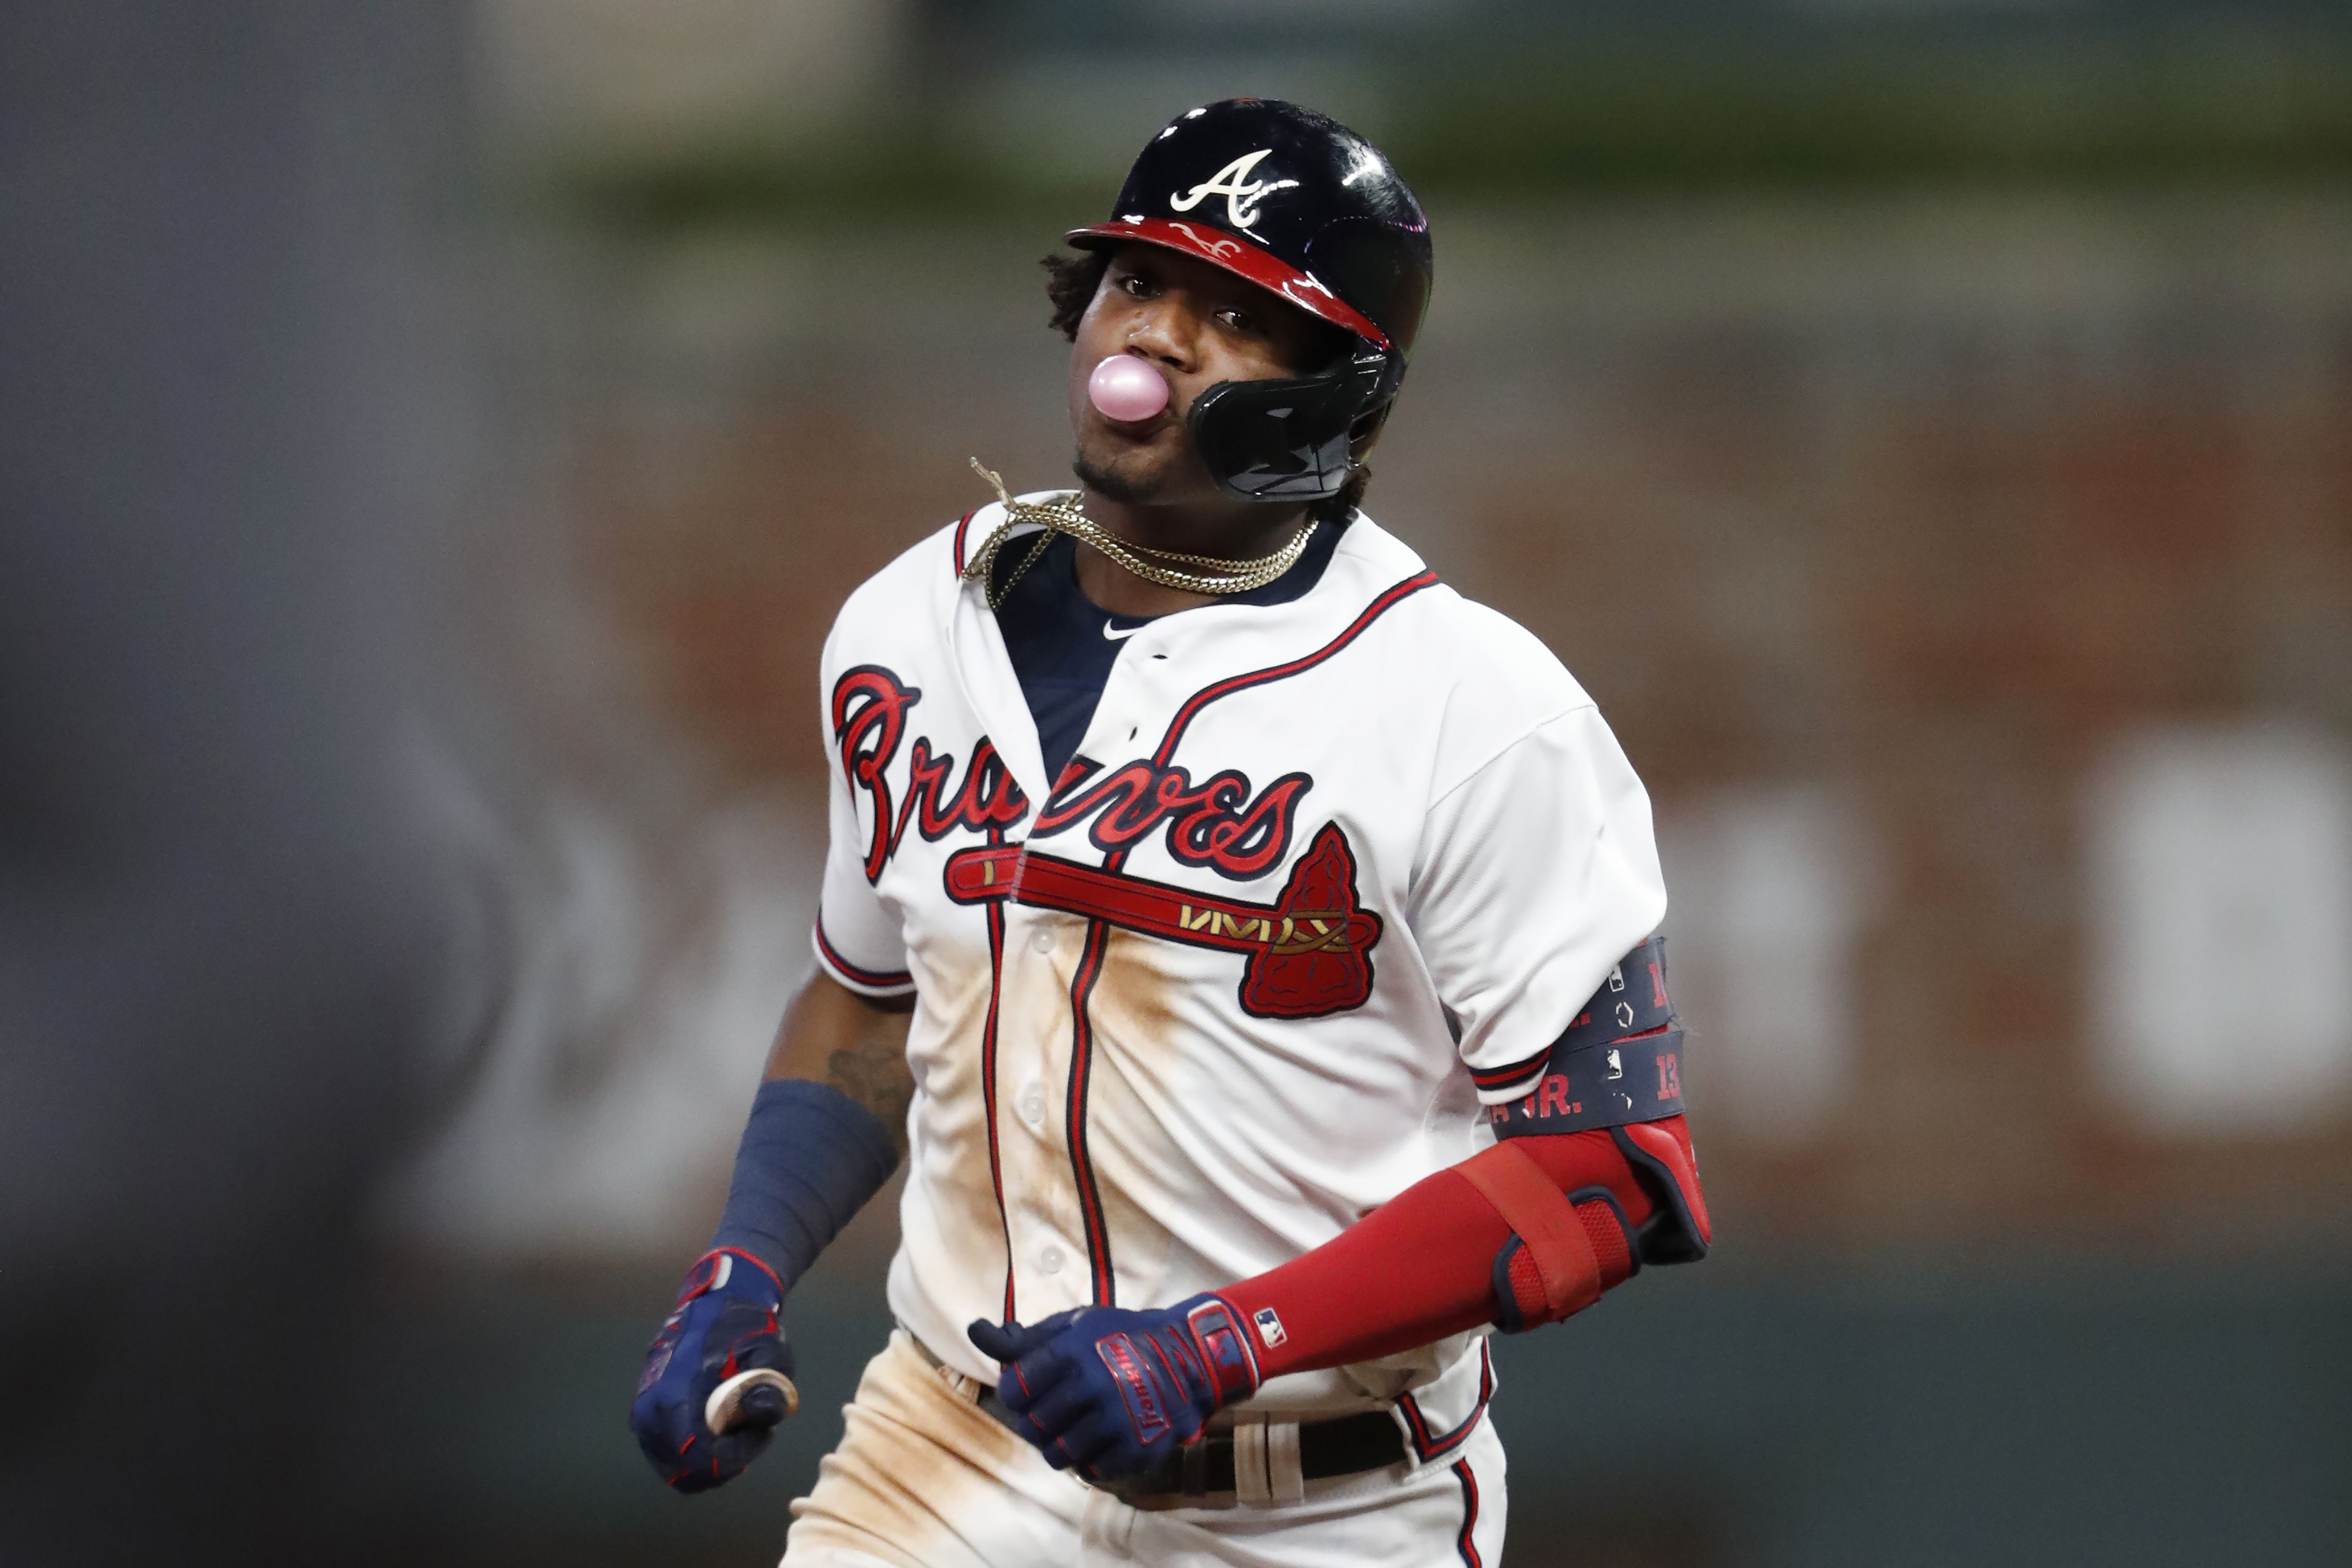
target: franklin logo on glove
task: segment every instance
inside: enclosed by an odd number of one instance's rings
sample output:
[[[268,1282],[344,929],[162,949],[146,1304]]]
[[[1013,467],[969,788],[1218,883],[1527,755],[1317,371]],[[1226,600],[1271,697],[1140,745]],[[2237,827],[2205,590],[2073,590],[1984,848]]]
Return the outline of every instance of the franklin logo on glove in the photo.
[[[1031,1326],[975,1322],[969,1332],[972,1345],[1003,1364],[996,1397],[1052,1465],[1099,1480],[1137,1474],[1160,1462],[1171,1448],[1198,1439],[1210,1415],[1255,1393],[1262,1379],[1231,1306],[1216,1295],[1202,1295],[1171,1308],[1145,1312],[1085,1308],[1053,1315]]]
[[[1129,1337],[1124,1334],[1114,1334],[1097,1343],[1096,1351],[1118,1382],[1119,1390],[1126,1403],[1139,1444],[1149,1445],[1165,1433],[1170,1424],[1152,1391],[1151,1384]]]

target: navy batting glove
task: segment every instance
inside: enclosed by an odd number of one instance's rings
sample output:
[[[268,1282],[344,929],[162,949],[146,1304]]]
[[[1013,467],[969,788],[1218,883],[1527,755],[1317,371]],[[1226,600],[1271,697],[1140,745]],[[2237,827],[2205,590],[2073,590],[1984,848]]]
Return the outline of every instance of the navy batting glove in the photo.
[[[642,1449],[667,1484],[684,1494],[709,1490],[740,1473],[767,1446],[786,1411],[780,1390],[755,1388],[743,1398],[743,1418],[724,1434],[714,1434],[705,1423],[706,1402],[719,1384],[742,1371],[767,1367],[790,1376],[794,1361],[779,1320],[784,1292],[767,1266],[748,1252],[722,1248],[704,1255],[687,1274],[675,1306],[651,1344],[631,1410],[631,1427]]]
[[[1100,1481],[1152,1469],[1180,1446],[1197,1440],[1212,1413],[1255,1393],[1261,1378],[1239,1314],[1219,1297],[1203,1293],[1169,1309],[1138,1312],[1104,1308],[1057,1314],[1033,1326],[976,1322],[968,1331],[975,1347],[1003,1364],[997,1396],[1051,1464]]]

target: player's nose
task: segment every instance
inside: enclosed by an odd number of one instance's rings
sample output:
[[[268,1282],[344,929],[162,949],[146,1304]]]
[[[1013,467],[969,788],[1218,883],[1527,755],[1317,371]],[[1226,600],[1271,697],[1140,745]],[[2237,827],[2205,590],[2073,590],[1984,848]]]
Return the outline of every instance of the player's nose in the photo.
[[[1148,302],[1131,322],[1125,348],[1181,371],[1189,371],[1196,367],[1199,324],[1184,302],[1171,293]]]

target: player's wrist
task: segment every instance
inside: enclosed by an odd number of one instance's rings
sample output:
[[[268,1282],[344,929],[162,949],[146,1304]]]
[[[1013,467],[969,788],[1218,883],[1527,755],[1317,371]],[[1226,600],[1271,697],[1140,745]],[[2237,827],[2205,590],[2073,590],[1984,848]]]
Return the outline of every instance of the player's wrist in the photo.
[[[708,1250],[690,1267],[681,1290],[680,1303],[698,1294],[719,1291],[761,1301],[773,1307],[781,1307],[788,1291],[776,1266],[755,1250],[740,1245],[715,1245]]]
[[[875,1115],[835,1087],[805,1080],[782,1079],[764,1082],[756,1095],[740,1141],[727,1204],[709,1243],[713,1252],[727,1250],[754,1261],[774,1281],[780,1294],[787,1292],[833,1238],[887,1180],[898,1161],[897,1149]]]
[[[1311,1302],[1301,1301],[1295,1266],[1284,1266],[1219,1289],[1215,1296],[1229,1307],[1243,1328],[1260,1384],[1288,1374],[1334,1364],[1327,1358],[1318,1359],[1314,1326],[1317,1317]]]
[[[1252,1342],[1248,1319],[1235,1303],[1220,1292],[1205,1292],[1181,1302],[1172,1310],[1201,1362],[1213,1408],[1222,1408],[1254,1396],[1266,1376]]]

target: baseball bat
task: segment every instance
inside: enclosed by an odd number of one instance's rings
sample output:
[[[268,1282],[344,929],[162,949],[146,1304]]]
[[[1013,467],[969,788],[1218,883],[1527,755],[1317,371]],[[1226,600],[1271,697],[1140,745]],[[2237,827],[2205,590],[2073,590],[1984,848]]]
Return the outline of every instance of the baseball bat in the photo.
[[[760,1368],[741,1372],[723,1381],[713,1389],[705,1404],[705,1425],[715,1435],[742,1425],[776,1426],[795,1413],[799,1401],[798,1391],[791,1379],[774,1369]],[[751,1398],[751,1409],[745,1410],[746,1396],[756,1396],[761,1390],[775,1390],[774,1396]],[[781,1414],[772,1414],[778,1396],[782,1403]]]

